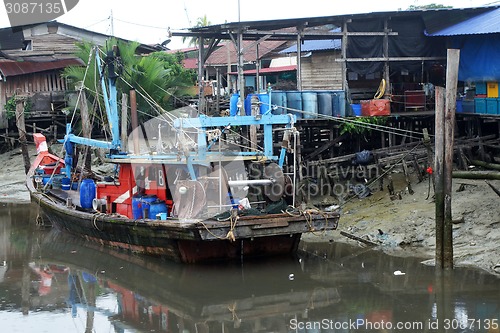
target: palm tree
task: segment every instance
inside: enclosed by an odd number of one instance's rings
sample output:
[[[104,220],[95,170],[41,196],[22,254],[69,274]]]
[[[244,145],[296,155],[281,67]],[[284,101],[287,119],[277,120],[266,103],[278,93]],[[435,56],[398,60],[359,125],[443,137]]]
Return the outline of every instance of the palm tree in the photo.
[[[206,15],[206,13],[203,17],[199,17],[195,26],[193,27],[201,27],[210,26],[211,24]],[[191,37],[189,40],[188,45],[197,46],[199,42],[199,39],[196,37]],[[183,37],[182,41],[184,44],[187,40],[188,38],[186,35],[185,37]]]
[[[140,119],[144,120],[150,116],[157,116],[160,109],[167,110],[173,109],[169,100],[179,87],[192,85],[194,81],[193,75],[183,69],[180,58],[160,52],[154,53],[148,56],[140,56],[135,53],[140,43],[134,42],[128,42],[112,39],[107,45],[118,45],[119,59],[115,64],[115,72],[120,75],[116,83],[117,91],[119,96],[123,93],[128,93],[132,87],[137,90],[137,101]],[[89,43],[80,43],[76,54],[82,61],[88,64],[88,69],[81,67],[70,66],[64,70],[63,75],[71,83],[83,82],[89,94],[89,102],[95,105],[101,105],[98,98],[100,89],[97,72],[92,50],[94,46]],[[106,54],[112,47],[108,46],[101,52]]]

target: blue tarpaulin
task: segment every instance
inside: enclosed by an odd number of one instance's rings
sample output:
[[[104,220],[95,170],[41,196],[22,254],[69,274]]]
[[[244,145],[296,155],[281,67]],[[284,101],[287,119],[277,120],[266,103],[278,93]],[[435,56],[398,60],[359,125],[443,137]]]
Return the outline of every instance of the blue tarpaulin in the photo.
[[[452,43],[454,48],[460,49],[460,57],[459,74],[458,79],[461,81],[500,81],[500,35],[496,34],[482,35],[465,36],[461,38],[457,37]]]
[[[500,8],[493,8],[491,10],[440,30],[432,33],[427,33],[428,36],[437,37],[448,37],[452,39],[451,47],[460,49],[459,81],[500,81]]]

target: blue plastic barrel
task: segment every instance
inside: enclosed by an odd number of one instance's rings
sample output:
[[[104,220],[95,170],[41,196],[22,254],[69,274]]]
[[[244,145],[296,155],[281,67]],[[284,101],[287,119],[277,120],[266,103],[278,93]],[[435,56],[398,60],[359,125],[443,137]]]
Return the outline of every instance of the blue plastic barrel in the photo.
[[[71,179],[68,177],[64,177],[63,179],[62,177],[61,184],[61,188],[64,190],[70,190],[71,186]]]
[[[151,219],[155,219],[157,218],[157,214],[163,213],[167,213],[168,212],[168,208],[166,203],[162,200],[155,200],[149,204],[149,218]]]
[[[154,216],[155,217],[151,217],[150,212],[150,207],[151,203],[158,200],[157,196],[155,195],[146,195],[142,197],[141,202],[142,214],[142,218],[157,218]]]
[[[302,118],[309,119],[317,118],[318,111],[317,92],[315,91],[302,91],[302,107],[303,111],[306,112]]]
[[[230,99],[230,115],[233,116],[237,115],[238,113],[238,108],[239,94],[233,94]]]
[[[263,114],[267,113],[269,111],[270,107],[269,102],[270,104],[270,101],[269,94],[265,93],[258,95],[261,103],[260,106],[260,113]]]
[[[44,185],[48,184],[46,183],[52,184],[52,180],[50,175],[43,175],[42,178],[42,184]]]
[[[318,109],[318,114],[329,116],[333,115],[332,109],[333,111],[333,92],[331,91],[318,91],[317,93]]]
[[[245,115],[250,116],[248,115],[252,115],[251,106],[252,108],[252,97],[255,96],[259,97],[259,95],[253,94],[248,94],[246,98],[245,99],[244,103],[245,111]],[[259,100],[260,102],[260,97]]]
[[[158,199],[155,195],[134,195],[132,198],[132,211],[133,219],[138,219],[147,218],[150,210],[150,204]]]
[[[297,119],[299,119],[303,118],[303,116],[302,112],[293,111],[296,110],[302,111],[302,93],[299,91],[289,91],[286,93],[287,103],[287,107],[295,110],[289,110],[289,113],[295,114]]]
[[[346,104],[345,91],[341,90],[337,90],[339,91],[332,91],[332,114],[333,116],[344,117],[349,113],[351,113],[346,111]],[[350,107],[348,104],[348,108],[350,109]]]
[[[286,106],[287,108],[287,103],[286,92],[284,91],[274,91],[274,89],[271,93],[271,104],[276,107],[272,112],[273,114],[277,114],[277,115],[281,114],[285,114],[287,113]]]
[[[85,209],[89,209],[92,208],[92,204],[93,200],[96,196],[96,188],[95,184],[93,180],[86,178],[88,179],[83,179],[80,188],[80,203],[81,207]]]
[[[133,219],[138,219],[142,218],[142,195],[134,195],[132,198],[132,215]]]

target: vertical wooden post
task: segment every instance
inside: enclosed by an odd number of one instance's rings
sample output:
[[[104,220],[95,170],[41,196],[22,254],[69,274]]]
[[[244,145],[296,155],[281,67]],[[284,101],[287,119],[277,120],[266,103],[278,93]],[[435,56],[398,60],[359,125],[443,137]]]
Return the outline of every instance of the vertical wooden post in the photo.
[[[31,166],[27,145],[26,132],[25,124],[24,109],[24,100],[26,99],[18,96],[16,98],[16,125],[18,129],[19,135],[19,140],[21,145],[21,149],[24,163],[25,173],[27,174]]]
[[[244,116],[246,114],[245,105],[245,83],[244,72],[243,39],[243,34],[242,30],[238,30],[238,46],[237,44],[238,52],[237,50],[238,57],[238,64],[237,68],[238,74],[238,87],[240,99],[241,108],[240,109],[240,115]]]
[[[204,38],[200,35],[198,38],[198,96],[198,113],[201,114],[205,113],[205,98],[203,77],[204,59]],[[131,103],[132,106],[132,100]]]
[[[128,101],[127,94],[123,93],[122,92],[121,117],[121,150],[125,152],[127,151],[128,129]]]
[[[217,115],[220,116],[220,94],[221,88],[220,90],[221,82],[220,74],[220,70],[217,66],[216,71],[216,111]]]
[[[342,70],[342,90],[346,91],[346,93],[348,88],[347,71],[347,44],[348,40],[347,31],[347,22],[348,21],[344,20],[342,30],[343,35],[342,36],[341,48]]]
[[[131,117],[132,134],[133,142],[133,148],[134,154],[139,154],[140,152],[139,144],[138,127],[137,102],[136,104],[136,93],[135,89],[131,89],[130,91],[130,95]]]
[[[251,148],[253,151],[257,151],[257,146],[258,148],[257,141],[257,126],[255,125],[251,125],[250,128],[250,140]],[[260,106],[258,103],[256,96],[252,96],[250,105],[251,115],[255,117],[260,113]]]
[[[458,76],[458,71],[460,55],[460,50],[456,49],[448,49],[447,56],[446,91],[445,128],[444,176],[444,228],[443,232],[444,236],[443,251],[443,267],[446,269],[453,269],[453,246],[452,223],[452,209],[451,205],[453,160],[454,150],[454,133],[455,123],[456,103]]]
[[[259,47],[259,43],[257,43],[256,46],[256,93],[259,94],[261,89],[260,84],[260,78],[261,80],[260,73],[260,62]]]
[[[84,86],[76,87],[81,90],[79,102],[81,120],[82,124],[82,133],[83,137],[87,138],[91,138],[92,127],[90,118],[89,113],[87,100]],[[91,153],[89,149],[91,147],[85,147],[84,152],[84,169],[90,172],[91,168]]]
[[[438,271],[443,268],[443,245],[444,209],[444,187],[443,174],[444,152],[444,114],[445,92],[445,88],[436,86],[435,89],[435,148],[434,169],[435,191],[435,218],[436,240],[435,266]]]
[[[303,26],[299,26],[301,27],[297,27],[297,66],[296,73],[297,89],[298,91],[302,91],[302,78],[301,67],[302,69],[301,60],[301,50],[302,40]]]
[[[383,46],[383,55],[385,59],[384,66],[384,71],[383,75],[386,82],[386,88],[384,94],[384,98],[391,94],[390,83],[390,68],[388,58],[389,60],[389,34],[388,36],[389,30],[390,32],[389,28],[388,19],[384,20],[384,37]]]

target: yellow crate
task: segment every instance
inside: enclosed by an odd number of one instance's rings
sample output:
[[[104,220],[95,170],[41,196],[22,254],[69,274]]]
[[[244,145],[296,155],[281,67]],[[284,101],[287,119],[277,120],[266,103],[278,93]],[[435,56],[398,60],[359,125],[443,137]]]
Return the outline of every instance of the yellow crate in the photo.
[[[499,96],[498,82],[487,82],[487,97],[490,98],[498,98]]]

